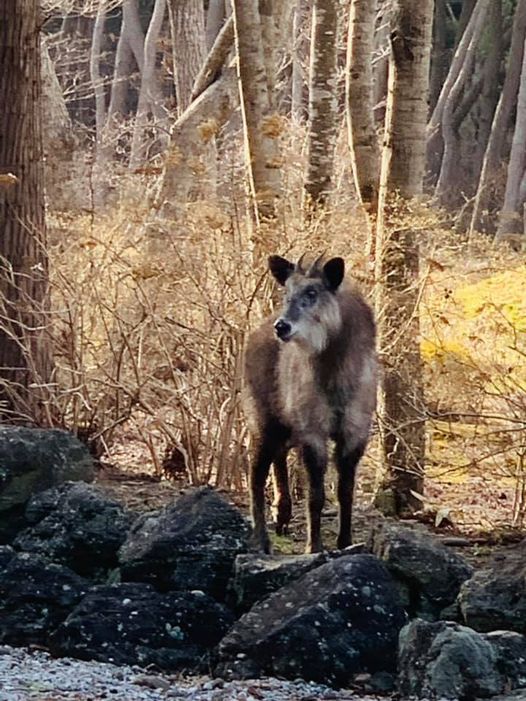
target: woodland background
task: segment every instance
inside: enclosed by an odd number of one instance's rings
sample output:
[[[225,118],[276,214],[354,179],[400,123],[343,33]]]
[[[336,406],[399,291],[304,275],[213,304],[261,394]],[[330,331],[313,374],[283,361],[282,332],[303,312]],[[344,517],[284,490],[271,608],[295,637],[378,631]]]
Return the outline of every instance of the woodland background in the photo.
[[[307,251],[343,255],[350,271],[376,307],[384,379],[376,432],[360,475],[360,494],[390,512],[425,511],[440,525],[452,522],[469,530],[523,525],[526,509],[526,275],[524,221],[526,189],[526,0],[240,0],[43,0],[4,0],[0,9],[1,80],[0,145],[0,409],[3,421],[67,427],[76,432],[106,464],[240,491],[245,488],[250,441],[241,409],[243,348],[248,333],[278,300],[266,273],[266,255],[276,252],[294,258]]]

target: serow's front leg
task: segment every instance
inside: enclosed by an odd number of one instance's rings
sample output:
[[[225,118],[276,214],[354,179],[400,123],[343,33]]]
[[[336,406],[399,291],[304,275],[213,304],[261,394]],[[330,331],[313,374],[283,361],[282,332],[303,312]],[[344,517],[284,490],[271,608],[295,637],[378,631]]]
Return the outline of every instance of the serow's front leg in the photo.
[[[304,445],[302,451],[304,464],[307,472],[308,482],[307,527],[308,531],[307,536],[306,553],[313,553],[320,552],[323,548],[321,534],[321,515],[325,500],[325,495],[324,480],[327,463],[326,445]]]

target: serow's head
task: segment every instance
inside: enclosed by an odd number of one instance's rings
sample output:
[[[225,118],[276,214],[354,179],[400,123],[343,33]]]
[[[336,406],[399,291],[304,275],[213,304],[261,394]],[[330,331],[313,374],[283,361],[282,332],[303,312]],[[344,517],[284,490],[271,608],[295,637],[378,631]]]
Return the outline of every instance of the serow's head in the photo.
[[[279,255],[269,256],[269,268],[274,278],[285,290],[284,304],[274,325],[276,335],[283,342],[296,342],[308,351],[314,353],[320,353],[326,348],[331,338],[339,333],[341,326],[341,315],[337,292],[344,277],[344,262],[342,258],[333,258],[325,262],[320,258],[307,268],[303,268],[302,257],[295,265]]]

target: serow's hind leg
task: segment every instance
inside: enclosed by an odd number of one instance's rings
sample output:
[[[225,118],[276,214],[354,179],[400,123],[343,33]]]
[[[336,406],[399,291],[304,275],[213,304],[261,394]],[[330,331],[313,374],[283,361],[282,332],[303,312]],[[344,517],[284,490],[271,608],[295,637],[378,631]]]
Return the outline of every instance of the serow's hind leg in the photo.
[[[359,462],[365,451],[365,442],[349,449],[344,441],[339,439],[336,443],[336,460],[338,472],[338,490],[339,514],[339,532],[337,540],[337,548],[342,549],[351,545],[352,539],[351,529],[353,498],[356,469]]]
[[[289,485],[289,479],[287,465],[287,450],[284,446],[276,455],[273,462],[273,469],[272,474],[274,495],[273,510],[273,514],[276,526],[276,532],[279,536],[287,534],[292,514],[292,504]]]

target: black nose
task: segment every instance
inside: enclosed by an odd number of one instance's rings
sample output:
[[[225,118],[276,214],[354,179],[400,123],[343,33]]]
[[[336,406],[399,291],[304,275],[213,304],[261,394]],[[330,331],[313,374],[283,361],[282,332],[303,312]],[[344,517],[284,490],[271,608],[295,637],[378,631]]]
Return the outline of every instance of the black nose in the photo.
[[[275,322],[274,326],[276,334],[281,340],[286,340],[290,334],[291,330],[291,325],[286,321],[282,319],[279,319]]]

